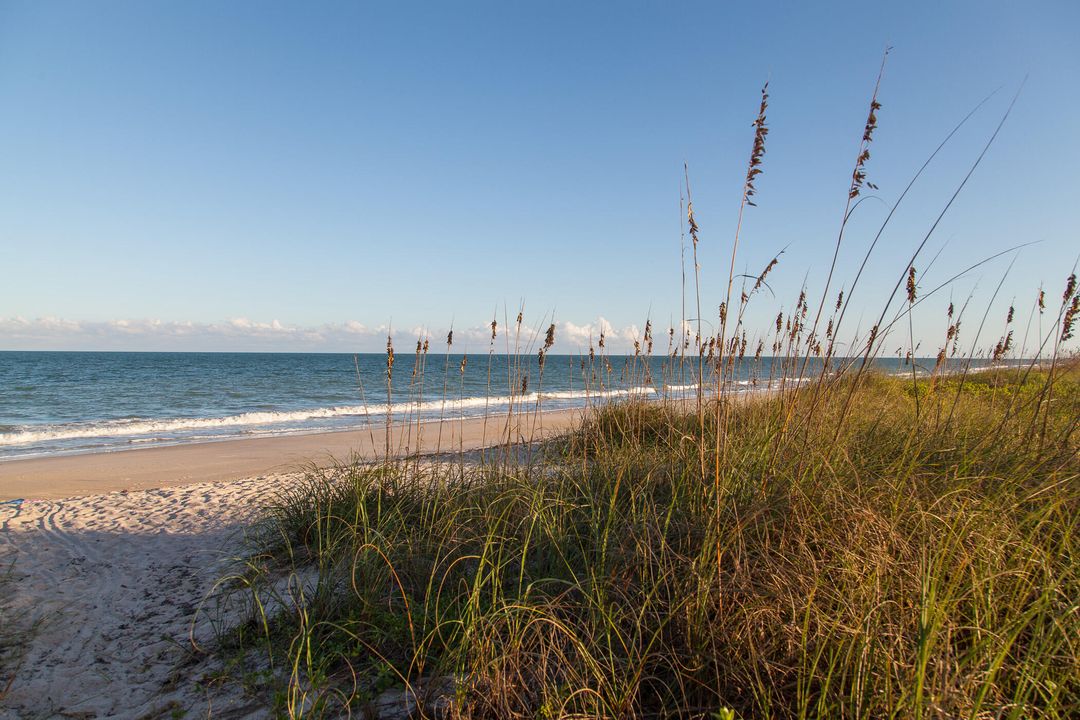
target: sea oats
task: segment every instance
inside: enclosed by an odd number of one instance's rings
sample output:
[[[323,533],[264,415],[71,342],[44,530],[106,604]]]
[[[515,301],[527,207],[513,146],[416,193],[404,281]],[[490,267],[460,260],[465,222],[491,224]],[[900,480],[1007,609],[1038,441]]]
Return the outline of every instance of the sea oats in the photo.
[[[1011,347],[1013,335],[1013,331],[1009,331],[1005,337],[997,343],[994,349],[992,357],[994,361],[1000,360],[1002,358],[1007,354]]]
[[[877,186],[872,183],[866,181],[866,165],[870,158],[870,152],[869,147],[873,139],[874,132],[877,128],[877,113],[882,107],[877,98],[877,89],[876,87],[871,101],[870,110],[864,128],[864,132],[862,140],[862,151],[858,158],[853,172],[851,185],[849,191],[849,199],[853,199],[859,195],[864,184],[871,189],[878,190]]]
[[[1062,325],[1061,342],[1067,341],[1073,337],[1074,324],[1080,311],[1080,297],[1074,296],[1070,305],[1064,315]]]
[[[1063,317],[1060,341],[1065,342],[1073,337],[1073,328],[1077,317],[1080,312],[1080,295],[1077,295],[1077,275],[1074,273],[1068,277],[1065,290],[1063,294],[1063,304],[1066,308]]]
[[[388,333],[386,347],[386,369],[387,379],[391,381],[395,357],[391,336]]]

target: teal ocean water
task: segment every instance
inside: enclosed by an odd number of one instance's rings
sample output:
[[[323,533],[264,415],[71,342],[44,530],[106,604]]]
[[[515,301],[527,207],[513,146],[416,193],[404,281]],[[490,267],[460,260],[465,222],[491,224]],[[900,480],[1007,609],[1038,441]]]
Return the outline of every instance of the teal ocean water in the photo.
[[[546,409],[568,408],[633,394],[655,397],[694,393],[695,356],[680,363],[671,359],[615,356],[592,362],[581,356],[549,355],[541,372],[535,356],[469,355],[462,372],[462,355],[429,354],[418,366],[415,354],[398,353],[388,400],[385,354],[149,353],[97,352],[0,352],[0,460],[56,454],[119,450],[159,445],[272,435],[352,429],[392,419],[438,419],[506,412],[511,403]],[[747,390],[783,373],[767,358],[755,364],[748,360],[737,365],[734,390]],[[901,369],[897,359],[877,361],[884,369],[895,372]]]

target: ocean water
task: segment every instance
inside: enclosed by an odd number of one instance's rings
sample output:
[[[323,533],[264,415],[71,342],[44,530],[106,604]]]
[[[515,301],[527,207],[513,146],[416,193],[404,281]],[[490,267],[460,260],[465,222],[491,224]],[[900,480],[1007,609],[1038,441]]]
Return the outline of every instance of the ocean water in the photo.
[[[696,357],[686,359],[684,364],[661,357],[610,356],[591,365],[581,356],[549,355],[541,378],[536,356],[469,355],[462,373],[462,355],[431,353],[418,366],[414,353],[397,353],[388,403],[385,356],[377,354],[38,352],[0,352],[0,461],[34,456],[120,450],[189,442],[350,429],[386,422],[388,407],[392,420],[453,418],[506,412],[511,404],[548,409],[568,408],[631,395],[655,397],[693,394]],[[768,358],[759,363],[739,362],[733,388],[746,390],[780,372]],[[887,372],[901,370],[897,359],[877,361]]]

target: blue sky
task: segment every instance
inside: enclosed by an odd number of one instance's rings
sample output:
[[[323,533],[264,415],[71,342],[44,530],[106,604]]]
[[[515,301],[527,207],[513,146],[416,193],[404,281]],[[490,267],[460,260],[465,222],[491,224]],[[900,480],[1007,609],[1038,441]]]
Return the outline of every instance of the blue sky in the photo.
[[[0,2],[0,349],[379,350],[387,323],[406,335],[421,327],[477,329],[522,302],[537,327],[554,312],[566,352],[603,326],[627,340],[648,315],[663,329],[680,314],[679,196],[683,161],[689,164],[700,235],[704,316],[714,318],[726,286],[728,260],[761,84],[770,80],[769,140],[757,203],[745,216],[737,270],[756,274],[780,248],[788,248],[772,277],[776,297],[757,296],[747,318],[752,329],[765,329],[780,307],[791,307],[805,278],[814,300],[823,285],[882,48],[893,45],[879,96],[883,106],[868,172],[881,200],[866,201],[850,223],[836,283],[848,283],[887,208],[942,136],[987,94],[1001,88],[930,166],[885,233],[851,312],[864,331],[1024,78],[1028,81],[1003,131],[916,263],[926,288],[979,259],[1019,243],[1038,241],[1018,256],[992,310],[984,339],[992,345],[1011,300],[1025,321],[1040,282],[1056,300],[1080,249],[1080,40],[1080,3],[543,3]],[[1007,256],[956,282],[915,316],[915,337],[932,356],[944,331],[944,306],[972,295],[973,327],[1011,260]]]

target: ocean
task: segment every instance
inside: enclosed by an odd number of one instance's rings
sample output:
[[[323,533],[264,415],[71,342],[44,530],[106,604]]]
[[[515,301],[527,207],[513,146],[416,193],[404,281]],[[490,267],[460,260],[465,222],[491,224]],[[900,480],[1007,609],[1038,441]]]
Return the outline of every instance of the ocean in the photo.
[[[354,429],[386,422],[388,410],[392,420],[431,420],[507,412],[510,406],[549,409],[573,408],[600,401],[633,395],[655,397],[695,394],[696,355],[681,363],[662,357],[607,356],[603,362],[576,355],[548,355],[542,374],[536,356],[429,354],[418,363],[415,353],[398,352],[388,401],[385,354],[187,353],[145,352],[9,352],[0,352],[0,460],[63,454],[109,451],[235,438]],[[753,364],[749,358],[737,364],[733,389],[748,390],[779,374],[768,358]],[[876,362],[888,372],[903,370],[896,358]]]

